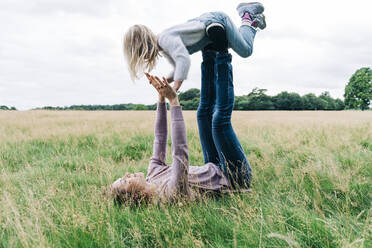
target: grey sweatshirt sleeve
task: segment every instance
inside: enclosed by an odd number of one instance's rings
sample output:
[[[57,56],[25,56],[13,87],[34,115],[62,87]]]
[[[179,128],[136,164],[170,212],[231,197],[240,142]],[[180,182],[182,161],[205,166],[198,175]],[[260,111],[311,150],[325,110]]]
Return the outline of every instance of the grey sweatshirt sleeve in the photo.
[[[171,64],[174,66],[174,70],[171,74],[174,80],[183,80],[187,79],[187,76],[190,68],[191,62],[189,53],[184,44],[182,40],[179,36],[164,34],[159,41],[159,44],[163,50],[172,60]]]
[[[172,140],[172,150],[173,162],[171,170],[171,178],[168,184],[168,188],[170,196],[189,196],[188,180],[188,176],[189,162],[187,140],[185,123],[183,117],[182,110],[181,106],[175,106],[171,108],[171,116],[172,128],[171,132]]]
[[[163,102],[164,103],[158,102],[157,107],[154,136],[155,135],[153,150],[153,154],[151,159],[151,163],[159,164],[164,166],[166,159],[167,136],[168,135],[167,124],[167,111],[166,104],[167,103]]]
[[[175,62],[173,60],[167,53],[163,52],[162,54],[167,60],[171,65],[173,68],[171,72],[167,75],[167,79],[172,79],[173,82],[174,80],[175,66]]]

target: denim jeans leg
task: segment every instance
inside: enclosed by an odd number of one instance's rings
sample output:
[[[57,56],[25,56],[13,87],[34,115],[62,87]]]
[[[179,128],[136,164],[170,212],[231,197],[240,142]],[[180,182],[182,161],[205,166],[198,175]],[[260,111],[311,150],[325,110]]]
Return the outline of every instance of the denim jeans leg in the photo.
[[[197,119],[201,144],[205,163],[211,162],[217,164],[218,164],[218,154],[213,140],[212,133],[212,117],[215,104],[215,96],[216,92],[215,87],[215,71],[214,69],[215,65],[215,61],[216,51],[203,51],[203,61],[201,65],[202,77],[201,88],[201,92],[200,103],[197,112]]]
[[[227,38],[229,42],[229,46],[239,55],[244,58],[250,57],[253,51],[253,45],[255,36],[257,31],[253,28],[250,26],[244,25],[240,25],[239,30],[227,15],[225,18],[225,23]]]
[[[239,28],[234,24],[229,16],[223,12],[209,12],[189,21],[198,21],[202,22],[207,26],[213,23],[219,23],[225,26],[227,39],[229,44],[229,48],[231,48],[240,56],[245,58],[250,56],[253,51],[253,45],[255,37],[257,31],[250,26],[246,25],[241,25]],[[194,53],[201,50],[206,46],[212,42],[206,35],[201,41],[191,46],[188,46],[187,48],[190,54]]]
[[[231,59],[232,59],[231,54],[227,53],[217,54],[215,68],[217,76],[215,81],[216,85],[216,103],[212,121],[212,132],[214,143],[218,152],[221,169],[227,176],[234,187],[249,187],[251,178],[251,169],[240,143],[235,133],[231,124],[231,118],[234,102],[234,91],[232,70]]]

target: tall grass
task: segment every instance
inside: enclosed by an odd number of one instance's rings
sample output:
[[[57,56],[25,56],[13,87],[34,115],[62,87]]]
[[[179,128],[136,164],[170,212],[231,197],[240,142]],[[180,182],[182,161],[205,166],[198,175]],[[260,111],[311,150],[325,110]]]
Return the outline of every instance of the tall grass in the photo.
[[[32,111],[28,112],[0,112],[0,247],[327,247],[372,247],[371,195],[372,175],[372,112],[234,112],[233,124],[254,171],[253,193],[229,195],[218,198],[207,198],[201,201],[182,205],[151,206],[134,209],[116,206],[102,195],[102,189],[126,172],[146,171],[152,148],[154,112],[61,112]],[[201,166],[203,162],[194,112],[185,112],[187,124],[191,164]]]

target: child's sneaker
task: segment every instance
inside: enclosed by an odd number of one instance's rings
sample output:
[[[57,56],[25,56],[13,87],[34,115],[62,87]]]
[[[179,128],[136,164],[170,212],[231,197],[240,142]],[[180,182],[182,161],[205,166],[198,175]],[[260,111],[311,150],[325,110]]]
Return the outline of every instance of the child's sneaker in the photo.
[[[238,5],[237,9],[239,14],[242,18],[242,24],[245,25],[249,25],[255,28],[259,28],[262,30],[266,28],[266,22],[264,14],[262,14],[264,10],[264,8],[262,4],[255,2],[253,3],[242,3]]]
[[[258,16],[257,14],[253,20],[251,25],[254,27],[257,27],[261,29],[262,30],[266,28],[266,24],[265,15],[263,14],[258,14]]]

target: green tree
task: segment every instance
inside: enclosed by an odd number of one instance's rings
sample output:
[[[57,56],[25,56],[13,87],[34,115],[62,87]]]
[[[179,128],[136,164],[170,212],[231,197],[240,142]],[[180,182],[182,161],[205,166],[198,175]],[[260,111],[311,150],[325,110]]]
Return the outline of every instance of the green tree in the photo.
[[[197,109],[199,105],[200,99],[198,98],[193,98],[193,99],[185,101],[180,101],[180,104],[184,110],[197,110]]]
[[[267,90],[268,89],[264,89],[254,88],[247,96],[248,99],[247,99],[249,103],[247,107],[248,110],[274,110],[275,108],[270,96],[269,96],[265,94]]]
[[[317,105],[318,99],[316,95],[312,93],[311,93],[304,95],[302,98],[303,102],[303,106],[304,110],[317,110]]]
[[[344,110],[345,108],[345,106],[344,101],[343,101],[340,99],[336,99],[335,102],[336,106],[336,110]]]
[[[181,92],[179,95],[179,99],[180,103],[182,101],[187,101],[195,99],[193,98],[198,98],[199,100],[200,96],[200,90],[195,88],[191,88],[193,89],[190,89],[184,92]]]
[[[326,110],[335,110],[336,108],[336,104],[335,100],[331,97],[329,92],[327,91],[325,92],[324,92],[318,97],[321,99],[322,99],[327,102],[325,109]]]
[[[247,96],[237,96],[235,97],[234,110],[248,110],[249,108],[250,101],[249,100]]]
[[[147,106],[143,104],[136,104],[133,109],[134,110],[148,110]]]
[[[369,109],[370,103],[372,99],[372,72],[371,68],[361,68],[353,74],[345,88],[345,93],[344,95],[346,108],[351,109],[359,109],[364,110]]]
[[[273,97],[273,101],[276,109],[279,110],[302,110],[303,108],[303,101],[300,95],[296,93],[289,93],[285,91],[284,91]]]

